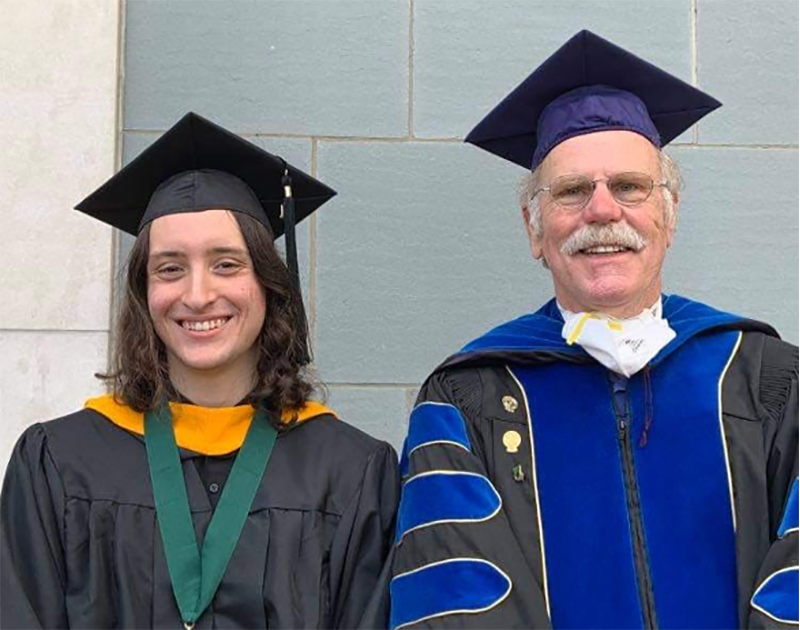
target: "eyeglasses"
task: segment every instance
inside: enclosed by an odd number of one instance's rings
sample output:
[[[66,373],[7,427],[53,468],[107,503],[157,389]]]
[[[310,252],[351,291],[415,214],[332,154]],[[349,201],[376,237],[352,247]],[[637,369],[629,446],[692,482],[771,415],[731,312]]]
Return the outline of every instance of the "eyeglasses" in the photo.
[[[637,172],[624,172],[605,178],[591,179],[585,176],[577,175],[564,175],[553,180],[549,186],[542,187],[535,191],[534,197],[541,192],[545,191],[549,192],[553,200],[558,206],[571,211],[580,210],[586,206],[592,198],[599,182],[605,182],[607,187],[613,198],[618,204],[630,207],[638,205],[646,201],[650,196],[654,187],[663,187],[667,186],[666,182],[654,182],[651,176],[645,173]]]

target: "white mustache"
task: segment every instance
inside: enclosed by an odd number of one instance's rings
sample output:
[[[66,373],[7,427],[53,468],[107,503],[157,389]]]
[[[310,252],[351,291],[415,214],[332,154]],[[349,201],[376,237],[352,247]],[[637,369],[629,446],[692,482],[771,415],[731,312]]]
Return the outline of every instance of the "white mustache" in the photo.
[[[574,232],[561,244],[560,251],[566,255],[573,255],[591,247],[602,246],[618,246],[628,248],[637,252],[642,250],[647,244],[646,240],[633,228],[625,222],[598,225],[592,224],[583,226]]]

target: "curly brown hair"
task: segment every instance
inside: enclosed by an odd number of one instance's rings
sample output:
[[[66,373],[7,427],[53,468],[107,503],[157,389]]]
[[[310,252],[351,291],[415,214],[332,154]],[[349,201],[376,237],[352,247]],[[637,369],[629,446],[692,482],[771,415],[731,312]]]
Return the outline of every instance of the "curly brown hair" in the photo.
[[[252,261],[254,272],[269,305],[261,333],[255,342],[258,346],[256,384],[244,401],[255,406],[264,406],[277,420],[283,410],[295,413],[308,401],[315,388],[307,369],[311,359],[306,315],[299,287],[275,248],[272,235],[266,227],[253,218],[233,211]],[[165,397],[171,400],[181,399],[170,381],[165,345],[156,333],[148,308],[147,293],[150,225],[141,229],[128,258],[126,286],[118,318],[110,372],[95,375],[107,384],[115,399],[139,412],[154,411]]]

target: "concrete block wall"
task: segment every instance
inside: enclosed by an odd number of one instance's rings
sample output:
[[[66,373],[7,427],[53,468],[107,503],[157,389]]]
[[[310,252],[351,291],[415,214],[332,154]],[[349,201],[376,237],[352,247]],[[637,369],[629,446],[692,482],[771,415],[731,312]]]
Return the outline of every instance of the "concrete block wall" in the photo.
[[[86,398],[103,390],[92,374],[106,367],[111,272],[113,265],[111,230],[71,210],[88,192],[114,173],[118,132],[117,112],[120,3],[116,0],[3,0],[0,21],[0,198],[3,207],[0,234],[0,412],[0,475],[19,435],[28,424],[64,415],[81,407]]]
[[[438,362],[489,327],[536,307],[553,294],[547,271],[531,261],[515,199],[515,187],[524,171],[460,142],[464,135],[493,105],[574,32],[587,27],[717,96],[726,106],[677,139],[672,152],[683,164],[686,181],[678,237],[666,264],[666,289],[773,323],[786,338],[797,343],[798,303],[798,6],[794,0],[560,0],[234,0],[228,1],[126,0],[123,139],[125,159],[130,159],[189,109],[205,115],[296,163],[339,191],[339,195],[303,226],[304,289],[312,324],[317,370],[330,389],[330,403],[344,418],[399,446],[418,385]]]

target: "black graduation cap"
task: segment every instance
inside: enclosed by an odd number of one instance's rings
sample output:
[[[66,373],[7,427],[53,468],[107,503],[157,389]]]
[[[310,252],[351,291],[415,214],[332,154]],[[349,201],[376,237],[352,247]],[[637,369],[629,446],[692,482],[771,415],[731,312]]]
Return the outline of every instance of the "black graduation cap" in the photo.
[[[624,129],[641,133],[659,147],[664,146],[704,116],[720,106],[720,102],[685,82],[587,30],[583,30],[575,35],[538,67],[482,120],[466,137],[466,141],[528,169],[537,167],[552,148],[570,137],[601,130]]]
[[[294,226],[335,195],[334,190],[284,161],[195,113],[190,112],[145,150],[98,189],[77,205],[76,209],[135,236],[151,221],[163,215],[217,209],[228,209],[248,214],[269,228],[275,238],[287,232],[287,261],[295,274],[297,268]]]

